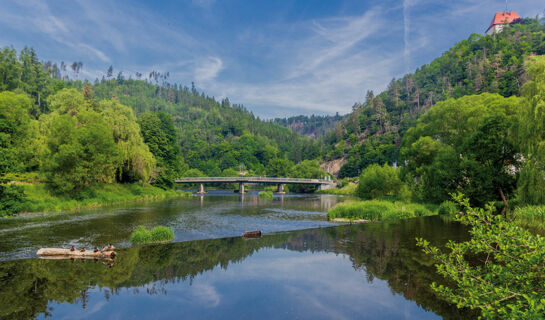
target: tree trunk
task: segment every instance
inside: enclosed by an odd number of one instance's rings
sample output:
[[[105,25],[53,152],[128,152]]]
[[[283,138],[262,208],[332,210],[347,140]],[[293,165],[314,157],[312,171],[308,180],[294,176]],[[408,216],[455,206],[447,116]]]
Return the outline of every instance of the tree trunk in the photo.
[[[498,188],[501,197],[504,204],[504,208],[503,208],[501,213],[504,217],[505,215],[506,210],[509,206],[508,205],[508,203],[501,187],[500,185]]]

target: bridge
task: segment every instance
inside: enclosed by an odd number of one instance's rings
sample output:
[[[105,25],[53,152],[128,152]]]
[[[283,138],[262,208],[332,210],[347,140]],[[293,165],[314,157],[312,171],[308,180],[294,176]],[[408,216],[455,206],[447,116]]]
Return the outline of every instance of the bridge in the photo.
[[[336,183],[332,180],[318,179],[285,178],[263,177],[186,177],[175,179],[175,182],[181,184],[199,184],[199,189],[198,193],[205,193],[204,184],[239,183],[239,192],[244,194],[244,184],[276,185],[278,186],[277,193],[284,194],[284,185],[288,184],[311,185],[315,186],[320,190],[324,190],[334,188],[336,187]]]

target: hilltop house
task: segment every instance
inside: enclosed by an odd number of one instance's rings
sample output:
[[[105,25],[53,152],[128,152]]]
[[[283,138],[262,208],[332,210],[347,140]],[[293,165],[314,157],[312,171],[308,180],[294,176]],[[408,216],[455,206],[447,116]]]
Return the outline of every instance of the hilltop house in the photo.
[[[489,35],[493,34],[497,32],[501,32],[505,24],[512,24],[520,22],[521,18],[520,17],[516,12],[512,11],[507,11],[509,12],[497,12],[494,17],[490,25],[484,34]]]

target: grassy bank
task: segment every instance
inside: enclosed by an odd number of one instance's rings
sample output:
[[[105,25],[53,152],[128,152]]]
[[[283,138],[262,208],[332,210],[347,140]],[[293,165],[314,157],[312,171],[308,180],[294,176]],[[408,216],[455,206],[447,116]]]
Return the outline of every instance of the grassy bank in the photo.
[[[51,212],[96,207],[127,202],[162,199],[172,197],[190,196],[192,194],[186,192],[174,190],[164,190],[150,185],[130,184],[104,184],[91,189],[86,192],[82,195],[81,199],[73,199],[69,197],[52,195],[46,188],[44,184],[22,184],[25,193],[26,199],[23,205],[22,212]]]
[[[407,218],[433,215],[437,214],[436,210],[436,206],[411,203],[407,203],[400,201],[373,200],[344,202],[337,205],[328,211],[327,215],[329,219],[342,218],[353,220],[359,220],[382,221]]]
[[[350,195],[354,195],[357,187],[357,184],[350,182],[341,188],[337,188],[325,190],[322,190],[316,191],[316,193],[325,194]]]
[[[531,229],[532,230],[536,230],[541,232],[545,231],[545,205],[537,205],[535,206],[528,206],[518,207],[513,210],[509,214],[508,218],[512,219],[514,223],[522,227]]]

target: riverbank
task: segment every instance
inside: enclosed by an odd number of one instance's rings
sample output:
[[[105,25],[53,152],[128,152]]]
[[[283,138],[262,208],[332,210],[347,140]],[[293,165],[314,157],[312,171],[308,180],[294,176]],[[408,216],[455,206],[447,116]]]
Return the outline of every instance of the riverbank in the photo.
[[[25,196],[25,200],[23,204],[21,213],[42,212],[53,212],[105,206],[129,202],[156,200],[175,197],[184,197],[191,196],[191,193],[177,190],[164,190],[160,188],[149,185],[135,184],[105,184],[89,189],[81,199],[75,199],[63,196],[52,195],[41,182],[33,184],[21,184],[24,190]]]
[[[363,220],[370,221],[383,221],[408,218],[426,216],[437,215],[437,206],[433,205],[426,205],[414,203],[407,203],[400,201],[376,200],[367,200],[365,201],[352,201],[340,203],[329,210],[327,214],[328,219],[334,221],[340,218],[350,221],[359,221]]]
[[[357,187],[357,184],[350,182],[341,188],[337,188],[324,190],[319,190],[315,192],[317,193],[322,194],[326,194],[347,195],[354,195]]]

